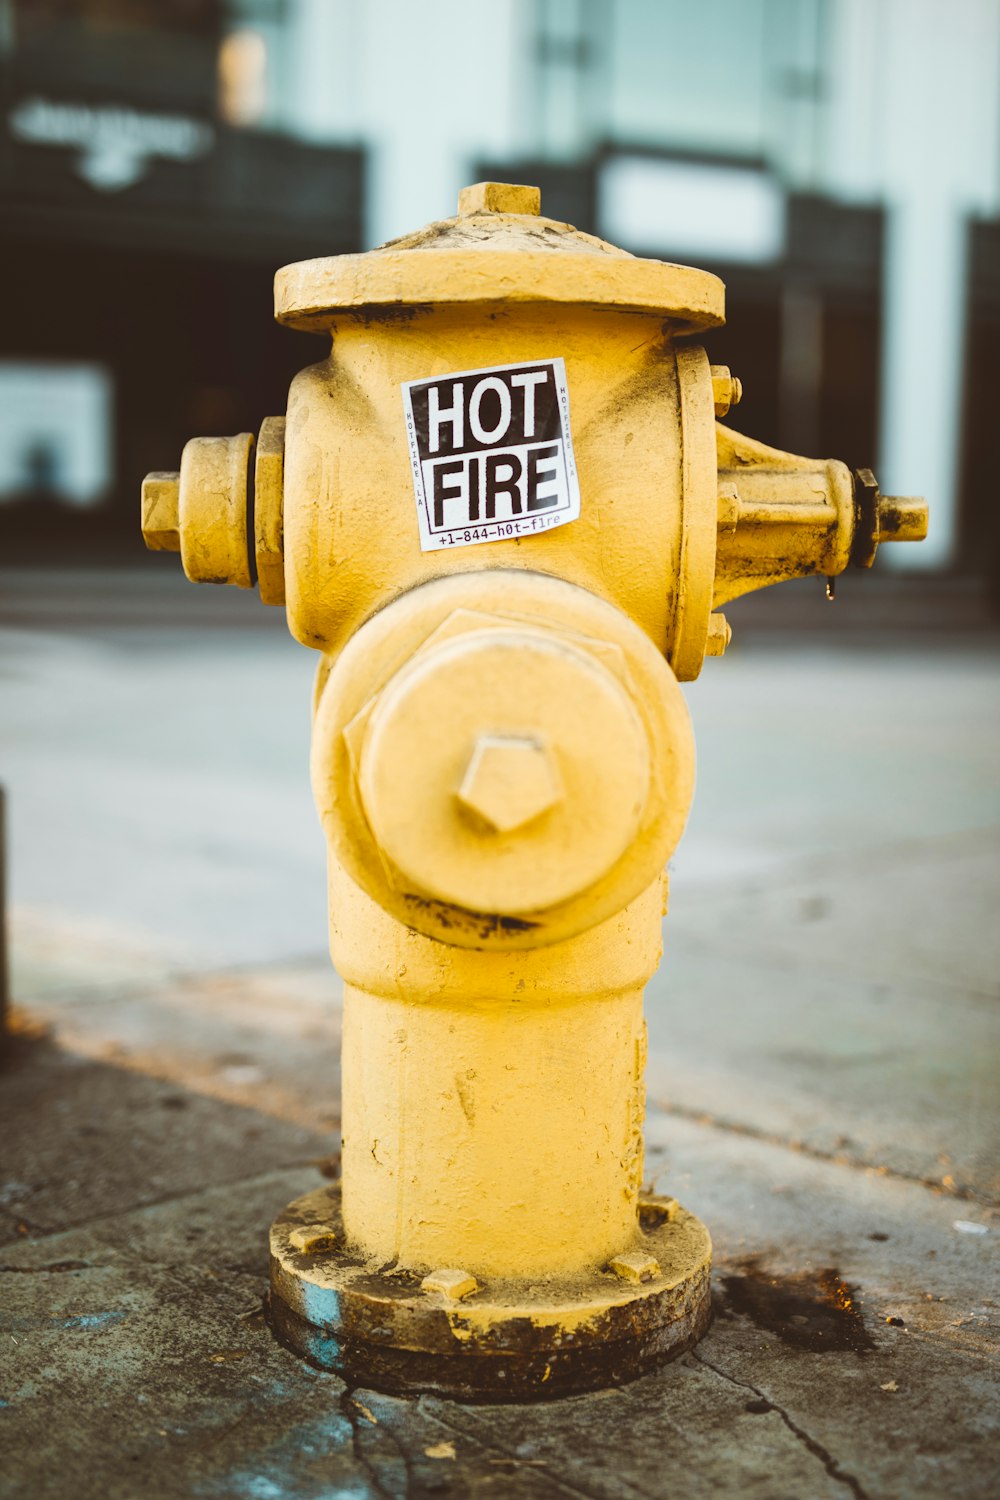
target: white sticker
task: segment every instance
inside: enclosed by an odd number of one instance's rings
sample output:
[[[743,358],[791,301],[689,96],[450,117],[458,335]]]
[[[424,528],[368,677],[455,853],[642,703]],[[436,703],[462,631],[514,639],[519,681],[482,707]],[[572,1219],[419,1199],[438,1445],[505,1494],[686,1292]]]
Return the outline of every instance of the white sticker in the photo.
[[[538,534],[579,518],[580,496],[570,431],[568,395],[563,359],[558,358],[448,374],[406,383],[402,387],[417,506],[421,551],[505,540]]]

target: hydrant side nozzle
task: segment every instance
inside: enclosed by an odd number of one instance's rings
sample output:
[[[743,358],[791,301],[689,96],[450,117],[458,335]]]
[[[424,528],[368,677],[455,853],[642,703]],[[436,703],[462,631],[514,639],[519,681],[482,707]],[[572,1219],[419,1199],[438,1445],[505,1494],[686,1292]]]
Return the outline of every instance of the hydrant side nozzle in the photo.
[[[145,545],[151,550],[179,552],[186,575],[191,582],[228,584],[251,589],[258,580],[263,603],[284,605],[283,507],[285,417],[265,418],[257,446],[253,489],[249,483],[249,464],[255,445],[253,433],[191,439],[184,447],[179,472],[153,472],[143,479],[141,493],[141,524]]]

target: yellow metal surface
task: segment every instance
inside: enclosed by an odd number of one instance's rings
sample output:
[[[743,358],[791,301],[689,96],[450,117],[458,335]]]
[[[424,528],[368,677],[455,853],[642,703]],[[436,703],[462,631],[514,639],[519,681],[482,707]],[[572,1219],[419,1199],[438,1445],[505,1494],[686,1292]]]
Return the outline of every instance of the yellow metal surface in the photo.
[[[928,506],[922,497],[880,496],[878,502],[876,536],[876,541],[920,541],[926,539],[928,527]]]
[[[457,1301],[476,1292],[479,1288],[476,1279],[468,1273],[458,1268],[442,1268],[423,1277],[421,1283],[422,1290],[431,1293],[437,1293],[449,1301]]]
[[[254,548],[260,595],[264,603],[279,605],[285,602],[283,525],[285,417],[268,417],[262,423],[256,447],[254,509]]]
[[[231,438],[194,438],[186,444],[181,457],[179,495],[179,527],[181,559],[186,576],[194,582],[225,583],[248,589],[251,585],[247,540],[247,471],[254,440],[252,434],[243,433]]]
[[[677,350],[678,399],[682,441],[680,483],[668,502],[679,523],[677,589],[673,601],[673,621],[667,655],[680,681],[697,679],[705,655],[715,567],[717,508],[714,401],[711,371],[705,351],[696,345]]]
[[[180,552],[179,490],[180,476],[178,472],[154,472],[147,475],[142,482],[141,495],[141,530],[147,549]]]
[[[332,664],[324,664],[313,729],[312,785],[332,854],[365,890],[401,921],[451,945],[479,948],[532,948],[582,932],[630,902],[655,879],[680,837],[693,794],[694,748],[685,701],[665,660],[625,615],[591,594],[561,580],[522,571],[486,571],[442,578],[404,595],[368,621]],[[472,813],[460,795],[483,736],[531,740],[544,747],[560,797],[535,816],[503,829]]]
[[[727,366],[713,366],[711,372],[714,411],[717,418],[725,417],[733,406],[738,405],[742,398],[742,382],[732,374]]]
[[[489,182],[481,182],[460,190],[458,204],[459,216],[489,212],[495,213],[541,215],[541,191],[534,186]]]
[[[567,579],[611,602],[635,620],[660,650],[669,656],[679,582],[681,433],[675,417],[677,381],[675,346],[662,332],[662,321],[580,308],[570,317],[549,306],[498,310],[493,319],[478,309],[448,308],[372,329],[349,318],[336,326],[335,355],[295,377],[289,394],[288,431],[296,433],[285,449],[285,545],[289,627],[301,643],[335,652],[385,601],[433,577],[492,569],[529,569]],[[400,383],[447,372],[550,358],[564,358],[570,390],[570,418],[582,494],[586,497],[578,521],[534,536],[421,553],[415,518],[410,456],[402,413]],[[711,393],[705,397],[711,434]]]
[[[649,747],[642,720],[616,676],[588,653],[549,631],[522,629],[472,631],[419,655],[389,682],[370,717],[358,768],[362,803],[378,847],[414,888],[450,904],[488,913],[517,914],[555,906],[589,888],[621,858],[638,830],[649,786]]]
[[[264,602],[285,603],[291,633],[321,654],[314,701],[312,782],[328,845],[331,953],[345,981],[342,1216],[332,1254],[422,1277],[422,1295],[446,1310],[452,1340],[488,1341],[522,1312],[559,1341],[604,1326],[631,1338],[614,1318],[633,1305],[678,1321],[675,1347],[698,1336],[707,1314],[708,1236],[686,1216],[682,1276],[666,1231],[652,1244],[640,1224],[644,1048],[642,989],[659,961],[666,861],[681,836],[694,788],[694,746],[679,684],[725,650],[732,632],[718,606],[751,590],[790,578],[870,565],[880,541],[919,539],[927,531],[924,502],[880,495],[872,474],[771,449],[720,424],[743,393],[740,381],[688,337],[723,320],[723,284],[705,272],[641,259],[542,216],[536,188],[483,182],[463,191],[458,213],[370,253],[285,266],[274,281],[277,320],[333,337],[329,354],[292,381],[286,415],[265,420],[257,449],[252,546]],[[556,361],[565,372],[564,406],[580,489],[579,515],[561,525],[422,550],[414,499],[415,452],[402,390],[434,379]],[[249,585],[246,478],[252,437],[193,439],[176,474],[150,474],[142,487],[142,530],[151,549],[180,551],[189,578]],[[277,1236],[272,1285],[295,1317],[308,1317],[308,1297],[354,1276],[340,1261],[322,1282],[323,1224],[301,1216]],[[559,1298],[528,1291],[559,1282]]]
[[[343,1212],[349,1238],[376,1256],[429,1270],[444,1264],[460,1265],[474,1275],[564,1274],[632,1247],[642,1166],[645,1040],[641,992],[661,958],[662,877],[621,912],[570,941],[524,951],[468,951],[427,937],[396,921],[330,861],[331,954],[345,981],[343,1081]]]
[[[333,327],[335,314],[365,308],[364,322],[402,315],[408,320],[426,309],[478,305],[480,318],[494,318],[497,309],[515,304],[554,304],[560,307],[614,307],[629,313],[651,313],[670,320],[673,333],[691,333],[723,322],[724,286],[716,276],[702,270],[634,257],[616,246],[563,223],[540,217],[540,195],[534,187],[482,182],[461,192],[457,217],[436,222],[365,254],[316,259],[283,267],[275,277],[275,315],[278,321],[313,333]]]
[[[247,548],[247,468],[254,437],[245,433],[229,438],[195,438],[185,444],[179,473],[152,473],[143,480],[141,525],[144,539],[150,549],[180,552],[185,575],[193,582],[230,583],[247,589],[252,585]]]
[[[565,791],[559,772],[544,738],[490,733],[477,735],[471,759],[455,796],[459,804],[490,830],[500,833],[510,833],[541,816],[563,800]]]
[[[643,1250],[625,1252],[612,1258],[609,1263],[609,1269],[622,1280],[635,1284],[654,1280],[660,1276],[661,1269],[656,1259]]]

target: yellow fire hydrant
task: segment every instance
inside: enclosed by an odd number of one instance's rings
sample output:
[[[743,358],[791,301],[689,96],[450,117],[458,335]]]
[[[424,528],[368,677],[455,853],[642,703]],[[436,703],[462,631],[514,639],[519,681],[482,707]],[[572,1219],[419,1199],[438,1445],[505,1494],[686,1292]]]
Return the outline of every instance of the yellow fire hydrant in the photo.
[[[264,602],[285,605],[292,635],[321,653],[314,703],[311,780],[328,843],[331,953],[345,982],[342,1181],[294,1202],[271,1228],[271,1320],[284,1339],[316,1363],[385,1390],[434,1390],[477,1399],[527,1399],[620,1382],[689,1347],[708,1325],[711,1246],[706,1228],[672,1199],[643,1194],[644,987],[660,961],[667,861],[682,833],[694,789],[694,745],[681,688],[730,638],[720,604],[767,583],[870,565],[880,540],[920,540],[927,527],[923,501],[882,497],[870,473],[774,451],[717,423],[741,395],[728,369],[711,366],[696,335],[723,321],[723,283],[704,271],[641,259],[541,215],[537,189],[486,182],[462,192],[458,215],[371,252],[286,266],[275,278],[276,319],[332,338],[331,354],[292,381],[286,417],[265,420],[256,447],[252,536],[246,519],[251,434],[189,441],[178,474],[150,474],[143,485],[143,534],[150,548],[179,550],[189,579],[259,587]]]

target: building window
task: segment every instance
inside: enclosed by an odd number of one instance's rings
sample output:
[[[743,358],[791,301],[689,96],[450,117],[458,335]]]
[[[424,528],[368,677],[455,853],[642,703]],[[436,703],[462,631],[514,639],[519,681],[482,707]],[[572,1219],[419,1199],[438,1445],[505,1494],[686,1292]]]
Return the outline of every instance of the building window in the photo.
[[[98,504],[106,496],[112,481],[113,390],[109,370],[98,364],[0,360],[0,503],[39,500],[83,506]]]

